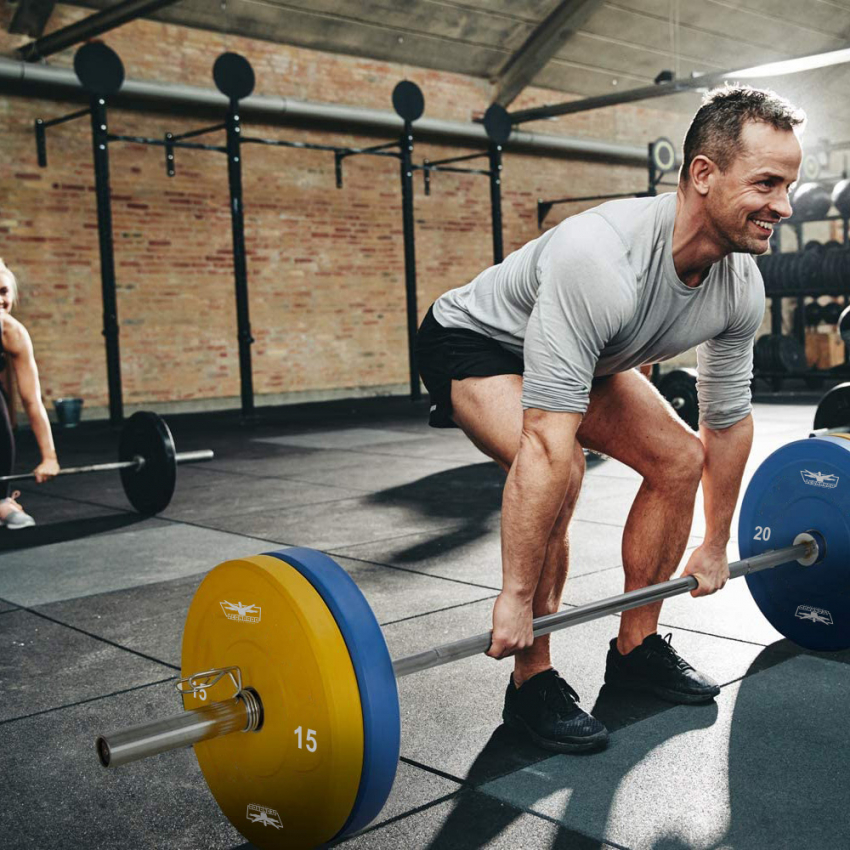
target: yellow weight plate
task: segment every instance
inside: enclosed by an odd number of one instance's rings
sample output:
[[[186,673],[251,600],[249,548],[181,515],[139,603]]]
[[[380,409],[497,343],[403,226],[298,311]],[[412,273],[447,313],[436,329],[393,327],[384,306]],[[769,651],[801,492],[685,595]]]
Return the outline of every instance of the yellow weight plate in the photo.
[[[344,639],[322,598],[299,572],[277,558],[262,555],[221,563],[206,576],[191,603],[183,636],[182,669],[184,676],[214,668],[239,666],[245,688],[255,689],[263,704],[263,724],[257,732],[235,733],[195,745],[196,756],[212,793],[228,820],[258,848],[312,848],[333,838],[345,823],[356,800],[363,762],[363,720],[357,680]],[[183,697],[186,709],[233,696],[233,685],[226,676],[205,694]]]

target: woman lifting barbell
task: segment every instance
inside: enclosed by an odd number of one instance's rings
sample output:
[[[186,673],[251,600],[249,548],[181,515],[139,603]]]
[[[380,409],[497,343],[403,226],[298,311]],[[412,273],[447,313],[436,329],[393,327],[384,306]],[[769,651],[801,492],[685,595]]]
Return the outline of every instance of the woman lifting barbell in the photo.
[[[4,375],[0,389],[0,476],[12,473],[15,459],[15,442],[11,417],[12,406],[10,372],[9,367],[13,370],[23,406],[35,435],[41,455],[41,460],[32,473],[39,484],[55,476],[60,471],[48,416],[41,398],[39,379],[31,339],[23,324],[10,315],[17,298],[17,282],[13,273],[0,258],[0,371]],[[10,485],[5,483],[5,490],[0,492],[0,523],[8,529],[15,530],[34,525],[35,521],[16,500],[20,492],[9,493]]]

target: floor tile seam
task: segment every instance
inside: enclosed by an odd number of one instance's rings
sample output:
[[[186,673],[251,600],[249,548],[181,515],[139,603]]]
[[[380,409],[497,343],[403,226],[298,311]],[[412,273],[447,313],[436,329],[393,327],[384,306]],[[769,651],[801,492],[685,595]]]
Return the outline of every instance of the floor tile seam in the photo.
[[[298,503],[294,505],[268,506],[239,510],[239,516],[251,516],[265,512],[293,510],[319,505],[328,505],[338,502],[362,498],[362,493],[353,490],[351,495]],[[232,517],[234,512],[232,510],[228,513],[220,514],[203,518],[212,521]],[[292,479],[274,478],[267,478],[267,480],[281,481],[310,484],[314,486],[325,486],[323,485],[316,485],[312,482],[296,481]],[[159,513],[155,518],[189,523],[189,521],[167,516]]]
[[[468,459],[459,460],[455,458],[449,458],[408,454],[400,452],[380,451],[365,449],[350,449],[349,451],[369,457],[403,458],[408,460],[445,465],[453,468],[471,465]],[[472,461],[473,464],[478,462],[483,463],[494,462],[489,460],[483,453],[480,461]]]
[[[384,492],[386,488],[382,490],[362,490],[358,488],[346,487],[340,487],[336,489],[351,490],[351,495],[330,499],[289,505],[275,506],[253,509],[244,513],[254,515],[271,512],[281,513],[282,514],[296,511],[308,506],[320,504],[331,504],[348,501],[357,502]],[[291,478],[283,476],[267,477],[265,478],[281,482],[322,487],[332,487],[333,485],[320,484],[316,482],[300,478]],[[423,503],[445,505],[445,499],[439,496],[426,496],[421,499]],[[207,519],[211,520],[222,519],[233,514],[218,514]],[[463,518],[460,514],[452,522],[456,524],[460,523]],[[159,514],[154,517],[167,520],[171,518]],[[188,520],[177,520],[183,522],[192,523]],[[440,529],[451,526],[439,526]],[[388,505],[382,505],[378,507],[385,507]]]
[[[398,760],[409,766],[438,776],[452,782],[456,783],[461,788],[474,788],[473,784],[467,780],[459,777],[435,767],[428,765],[406,756],[400,755]]]
[[[394,625],[454,610],[486,601],[496,599],[498,594],[488,596],[473,600],[470,600],[441,608],[431,610],[393,620],[380,623],[381,628],[385,628]]]
[[[240,477],[252,480],[280,480],[282,476],[274,474],[260,474],[248,472],[241,472],[227,469],[209,467],[208,464],[203,467],[199,467],[196,471],[209,474],[210,473],[235,477]],[[349,468],[345,466],[343,467],[333,467],[324,471],[334,471],[340,468]],[[247,460],[262,460],[259,458],[253,458]],[[331,486],[329,485],[315,485],[318,486]]]
[[[352,431],[369,431],[373,433],[377,431],[395,435],[400,435],[412,440],[420,439],[424,436],[432,436],[427,433],[423,434],[401,429],[396,427],[380,425],[372,425],[369,419],[364,423],[350,427],[333,428],[317,431],[310,428],[300,430],[293,433],[277,433],[264,436],[252,437],[250,442],[266,442],[275,441],[271,444],[280,445],[279,440],[308,437],[312,438],[320,435],[343,434]],[[376,438],[375,442],[380,444],[381,440]]]
[[[173,670],[180,670],[179,666],[166,662],[142,652],[123,645],[102,636],[93,633],[79,627],[55,618],[28,606],[20,606],[18,610],[23,611],[53,623],[61,627],[66,628],[125,652]]]
[[[569,832],[600,844],[603,848],[612,848],[612,850],[632,850],[625,845],[619,844],[595,835],[591,835],[569,826],[555,818],[546,814],[504,799],[495,794],[488,791],[483,787],[477,787],[475,791],[496,800],[500,803],[509,806],[517,811],[543,820]]]
[[[621,531],[623,531],[625,527],[623,523],[614,523],[604,522],[574,515],[573,520],[595,525],[599,525],[608,528],[615,528]]]
[[[672,629],[693,634],[750,646],[760,647],[766,649],[773,644],[755,640],[750,640],[727,635],[716,634],[700,629],[691,628],[672,624],[659,622],[657,627],[667,629]],[[789,650],[777,649],[776,651],[785,654],[793,655],[793,652]]]
[[[619,528],[622,532],[626,525],[622,523],[610,523],[597,520],[589,519],[585,517],[574,515],[572,520],[595,525],[601,525],[607,527]],[[704,540],[704,534],[690,534],[689,537]],[[730,538],[730,542],[736,542],[736,538],[734,536]]]
[[[160,516],[156,519],[175,525],[185,525],[207,531],[212,531],[217,533],[235,536],[270,544],[277,548],[284,547],[311,548],[326,554],[331,554],[328,550],[315,547],[306,547],[301,544],[291,542],[281,541],[233,530],[225,530],[206,525],[200,521],[178,520]],[[381,538],[371,541],[361,541],[343,544],[345,546],[359,546],[390,542],[398,537],[406,537],[407,534],[385,538]],[[437,532],[452,530],[456,525],[447,525],[443,526],[436,526],[432,531]],[[365,559],[349,558],[349,556],[340,554],[336,557],[343,557],[368,563]],[[466,583],[459,580],[449,579],[444,577],[446,581],[455,581],[459,583]]]
[[[398,452],[378,451],[360,451],[361,454],[378,457],[404,458],[410,460],[421,460],[452,465],[458,467],[494,462],[489,459],[482,453],[480,457],[473,460],[466,459],[460,460],[453,458],[438,456],[432,456],[412,455]]]
[[[401,813],[344,838],[339,841],[330,843],[329,847],[340,846],[352,840],[380,830],[414,815],[421,813],[444,803],[461,794],[466,789],[460,788],[431,801],[430,801],[412,809]]]
[[[378,451],[361,448],[313,448],[293,446],[288,444],[294,448],[303,448],[313,452],[320,453],[327,451],[343,452],[352,455],[352,461],[358,455],[366,457],[380,457],[403,458],[459,466],[468,465],[469,461],[452,458],[412,455],[401,452]],[[332,471],[336,469],[346,468],[350,465],[347,460],[338,466],[328,467],[326,471]],[[482,453],[481,462],[487,462],[487,458]],[[246,460],[262,460],[262,458],[246,458]],[[231,462],[235,459],[229,458]]]
[[[25,715],[0,720],[0,726],[17,722],[68,709],[133,692],[147,688],[173,682],[177,680],[177,676],[172,676],[167,678],[138,685],[70,703],[53,707]]]
[[[690,628],[676,624],[668,623],[659,621],[658,628],[670,629],[732,642],[752,646],[767,648],[772,645],[763,642],[726,635],[717,634],[699,629]],[[582,607],[585,603],[575,604],[570,602],[562,601],[561,606],[572,609]],[[601,619],[605,616],[611,616],[620,617],[622,612],[614,611],[593,619]],[[778,649],[775,651],[793,655],[793,651]]]
[[[148,517],[130,508],[118,508],[101,502],[70,496],[61,495],[43,491],[32,488],[25,491],[29,494],[38,495],[45,498],[64,501],[70,501],[75,503],[88,505],[96,507],[102,507],[113,511],[117,514],[128,514],[137,516],[143,519]]]
[[[283,475],[279,476],[275,476],[274,480],[303,484],[318,487],[332,487],[336,486],[309,480],[301,476],[293,477]],[[345,485],[337,488],[344,490],[350,490],[357,495],[349,498],[361,498],[366,495],[375,495],[393,488],[368,489]],[[421,501],[434,501],[439,502],[444,501],[439,497],[434,497],[424,496]],[[421,478],[416,480],[393,486],[406,486],[414,484]],[[323,472],[337,470],[320,470]],[[352,467],[344,467],[344,469],[349,469]],[[273,476],[267,476],[269,479]]]
[[[211,468],[203,471],[227,474],[248,478],[255,480],[271,480],[307,484],[318,487],[332,487],[336,486],[307,480],[303,478],[283,475],[255,475],[250,473],[234,472]],[[27,492],[50,498],[98,507],[103,507],[117,513],[136,514],[135,511],[76,496],[45,493],[33,490],[27,490]],[[361,498],[365,495],[379,493],[385,490],[366,489],[354,487],[337,487],[336,489],[351,490],[353,495],[340,498],[305,503],[294,506],[288,506],[284,509],[296,509],[314,504],[326,504],[347,499]],[[350,466],[324,468],[321,472],[332,472],[341,469],[350,469]],[[425,496],[422,501],[433,502],[441,502],[441,498]],[[457,463],[451,461],[446,462],[454,465],[449,468],[456,468],[469,465],[463,462]],[[264,510],[260,508],[246,513],[260,513]]]
[[[0,617],[4,614],[14,613],[16,611],[20,610],[20,606],[16,606],[4,611],[0,611]]]
[[[800,657],[812,657],[819,658],[822,656],[812,656],[804,651],[797,655],[789,654],[787,658],[758,670],[752,672],[748,671],[744,674],[736,678],[724,683],[721,687],[726,688],[740,683],[749,678],[770,672],[776,668]],[[845,662],[836,661],[832,663],[841,664]],[[830,661],[830,658],[822,658],[826,661]]]
[[[483,590],[491,590],[499,594],[501,588],[436,574],[364,558],[360,558],[339,552],[328,550],[320,550],[330,557],[337,558],[342,558],[360,563],[378,566],[400,572],[404,572],[451,583],[472,587]],[[378,541],[382,543],[391,541],[399,538],[388,538],[390,539]]]
[[[277,481],[308,485],[316,487],[334,487],[337,485],[331,485],[308,480],[299,476],[278,475],[280,476],[266,476],[266,478],[272,478]],[[370,495],[375,493],[382,492],[382,490],[365,489],[356,487],[344,486],[336,489],[346,490],[350,490],[352,495],[344,498],[355,499],[361,498],[365,495]],[[336,469],[324,470],[320,472],[328,472],[337,471]],[[341,469],[349,469],[352,467],[344,467]],[[298,508],[302,505],[292,507]],[[337,500],[342,501],[343,499]]]
[[[62,496],[55,494],[40,494],[51,498],[99,507],[103,507],[114,511],[119,514],[124,513],[138,516],[143,519],[169,519],[159,514],[147,516],[130,509],[117,508],[112,505],[68,495]],[[355,488],[334,488],[351,490],[351,495],[339,498],[304,503],[294,506],[286,506],[295,509],[316,504],[323,504],[350,499],[361,498],[363,493],[373,491],[361,491]],[[326,486],[330,488],[333,485],[326,485],[295,479],[291,479],[279,476],[251,476],[245,475],[245,477],[257,480],[292,481],[296,483],[310,484],[319,487]],[[246,511],[245,513],[256,513],[265,510],[275,510],[274,507]],[[210,519],[219,518],[218,514]],[[227,513],[220,516],[228,516]]]
[[[238,475],[254,479],[266,479],[268,478],[277,479],[282,476],[277,475],[250,473],[252,472],[238,472],[217,467],[212,466],[214,461],[207,463],[204,471],[209,472],[215,472],[221,474]],[[332,472],[344,469],[348,469],[356,465],[356,459],[352,457],[351,461],[346,461],[327,467],[323,467],[322,471],[328,472]],[[259,461],[265,459],[259,458],[243,459],[248,462]],[[238,463],[238,460],[232,458],[227,460],[230,463]],[[339,450],[340,451],[349,451],[352,455],[357,453],[350,450]],[[321,454],[322,450],[314,450]]]
[[[568,575],[566,587],[569,587],[570,582],[594,576],[598,576],[602,573],[609,572],[613,570],[623,570],[624,566],[621,562],[613,566],[604,567],[588,572],[584,572],[574,575]],[[694,546],[689,546],[686,550],[698,548],[699,543]]]
[[[598,576],[603,573],[609,572],[615,570],[623,570],[623,563],[619,563],[609,567],[601,567],[596,570],[588,572],[584,572],[574,575],[568,575],[565,587],[569,589],[570,582],[575,581],[593,576]]]

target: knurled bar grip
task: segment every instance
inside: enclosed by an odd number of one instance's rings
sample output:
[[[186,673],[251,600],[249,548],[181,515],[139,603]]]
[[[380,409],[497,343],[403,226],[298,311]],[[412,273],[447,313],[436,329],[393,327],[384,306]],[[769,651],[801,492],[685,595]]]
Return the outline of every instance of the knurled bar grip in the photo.
[[[543,616],[533,620],[534,638],[568,627],[591,621],[607,615],[643,606],[694,590],[698,587],[698,580],[692,576],[685,576],[586,604],[569,610]],[[487,632],[395,660],[393,666],[397,678],[487,651],[491,644],[492,632]],[[811,541],[771,551],[729,564],[730,578],[735,578],[792,561],[810,557],[817,543]]]
[[[83,466],[63,468],[59,470],[58,475],[70,475],[97,472],[102,472],[133,468],[141,469],[144,464],[144,458],[140,456],[133,460],[95,464]],[[175,460],[176,464],[199,462],[213,459],[215,453],[211,450],[199,450],[190,452],[176,453]],[[12,475],[0,476],[0,482],[6,482],[20,480],[30,480],[35,479],[34,473],[22,473]]]

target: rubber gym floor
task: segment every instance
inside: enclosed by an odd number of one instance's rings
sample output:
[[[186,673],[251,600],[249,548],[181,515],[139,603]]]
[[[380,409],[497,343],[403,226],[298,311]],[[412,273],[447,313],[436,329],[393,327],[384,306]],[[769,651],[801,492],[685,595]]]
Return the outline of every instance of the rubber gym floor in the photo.
[[[35,528],[0,534],[0,843],[9,848],[249,848],[216,807],[190,750],[180,750],[107,772],[98,765],[93,744],[96,734],[180,711],[172,685],[179,673],[181,632],[188,604],[203,575],[220,561],[295,544],[330,553],[355,579],[376,612],[394,657],[486,630],[500,582],[499,521],[502,474],[458,432],[427,429],[424,410],[397,399],[283,408],[247,429],[230,413],[168,418],[179,450],[214,448],[215,461],[179,469],[176,497],[160,517],[143,519],[128,509],[116,473],[76,476],[22,488],[21,501],[40,523]],[[612,733],[607,751],[585,756],[552,756],[519,739],[499,724],[509,664],[479,656],[401,679],[402,758],[391,798],[375,824],[343,843],[352,848],[744,848],[748,850],[848,846],[847,802],[850,796],[847,653],[818,655],[798,649],[771,629],[750,598],[744,579],[708,599],[675,598],[664,603],[660,628],[688,660],[723,683],[717,702],[697,707],[673,706],[652,698],[611,693],[603,685],[605,652],[618,627],[614,616],[559,632],[553,639],[555,664]],[[563,604],[574,605],[621,592],[620,535],[640,479],[631,470],[609,459],[589,469],[572,529],[572,567]],[[774,448],[807,434],[814,407],[757,404],[756,439],[746,478]],[[66,465],[112,459],[116,438],[104,425],[58,434],[61,461]],[[19,468],[31,468],[35,456],[24,435]],[[704,528],[699,503],[689,546],[698,545]]]

